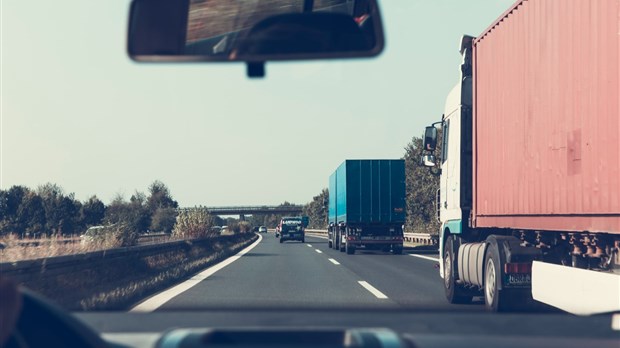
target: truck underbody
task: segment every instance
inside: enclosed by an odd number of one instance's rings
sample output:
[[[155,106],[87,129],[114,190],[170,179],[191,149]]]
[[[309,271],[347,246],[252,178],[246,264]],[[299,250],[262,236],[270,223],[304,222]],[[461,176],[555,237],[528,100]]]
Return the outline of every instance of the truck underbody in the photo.
[[[356,224],[347,225],[342,223],[337,226],[333,225],[328,228],[328,241],[329,247],[351,255],[360,249],[367,250],[378,250],[395,254],[402,254],[403,248],[403,236],[402,225],[388,225]]]

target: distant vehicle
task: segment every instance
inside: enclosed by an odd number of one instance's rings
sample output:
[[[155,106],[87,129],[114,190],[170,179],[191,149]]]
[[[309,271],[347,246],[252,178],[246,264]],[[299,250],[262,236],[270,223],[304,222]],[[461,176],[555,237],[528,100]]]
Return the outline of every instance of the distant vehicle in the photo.
[[[252,232],[257,233],[255,232],[259,232],[260,227],[256,226],[252,228]]]
[[[265,226],[261,226],[258,228],[258,232],[261,233],[267,233],[268,231],[266,227]]]
[[[345,160],[329,178],[329,215],[328,246],[351,255],[359,248],[390,251],[394,254],[402,254],[403,246],[403,231],[402,227],[405,221],[405,165],[404,160]]]
[[[305,243],[305,228],[301,217],[283,217],[279,223],[280,239],[280,243],[289,240],[297,240]]]

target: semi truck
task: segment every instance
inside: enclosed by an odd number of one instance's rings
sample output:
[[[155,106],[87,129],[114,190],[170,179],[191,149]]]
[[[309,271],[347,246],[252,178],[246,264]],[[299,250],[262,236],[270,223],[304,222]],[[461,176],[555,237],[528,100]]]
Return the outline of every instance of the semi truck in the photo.
[[[478,37],[463,36],[460,43],[461,63],[458,83],[447,96],[443,118],[425,129],[423,164],[441,178],[436,201],[440,223],[440,272],[448,301],[452,303],[470,302],[474,296],[482,296],[488,310],[497,311],[536,307],[543,303],[576,314],[593,314],[620,310],[620,42],[618,38],[620,5],[619,0],[519,0]]]
[[[380,250],[397,254],[402,254],[403,248],[403,225],[405,221],[405,167],[404,160],[346,160],[329,176],[328,241],[329,247],[351,255],[355,253],[357,249],[374,250]]]

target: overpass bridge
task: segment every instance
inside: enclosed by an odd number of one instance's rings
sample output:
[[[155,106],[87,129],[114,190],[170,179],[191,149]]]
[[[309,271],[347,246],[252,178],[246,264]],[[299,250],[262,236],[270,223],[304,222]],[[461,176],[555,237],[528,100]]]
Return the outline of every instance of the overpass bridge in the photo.
[[[204,207],[211,215],[240,215],[240,220],[244,220],[245,215],[268,214],[296,215],[302,213],[303,205],[290,205],[288,206],[228,206],[208,207]],[[196,208],[179,208],[179,210],[185,210],[194,209]]]

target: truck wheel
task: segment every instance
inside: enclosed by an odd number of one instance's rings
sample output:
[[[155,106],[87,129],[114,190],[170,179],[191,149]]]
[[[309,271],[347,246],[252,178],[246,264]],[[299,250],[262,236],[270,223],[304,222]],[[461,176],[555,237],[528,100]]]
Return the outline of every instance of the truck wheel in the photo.
[[[331,249],[333,249],[333,244],[331,240],[329,240],[328,243],[328,247]]]
[[[301,243],[305,243],[305,238],[302,238],[301,241]]]
[[[284,241],[281,237],[279,241],[280,243],[284,243],[282,242]]]
[[[392,254],[397,255],[401,255],[403,252],[403,250],[402,246],[396,246],[398,247],[393,247],[392,250]]]
[[[348,243],[345,245],[346,251],[346,253],[349,255],[351,255],[355,254],[355,248],[354,246],[350,246]]]
[[[460,285],[456,283],[456,275],[457,271],[456,262],[456,256],[453,250],[453,237],[449,236],[446,241],[444,256],[444,284],[445,294],[448,301],[453,304],[462,304],[471,302],[472,296],[463,294],[464,290]]]
[[[510,300],[510,292],[506,290],[499,290],[501,279],[501,270],[498,251],[497,252],[493,246],[489,246],[485,255],[484,282],[484,292],[485,306],[487,310],[494,312],[506,311],[508,309]]]

